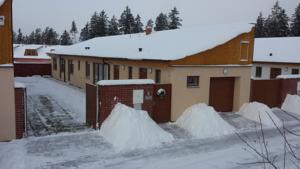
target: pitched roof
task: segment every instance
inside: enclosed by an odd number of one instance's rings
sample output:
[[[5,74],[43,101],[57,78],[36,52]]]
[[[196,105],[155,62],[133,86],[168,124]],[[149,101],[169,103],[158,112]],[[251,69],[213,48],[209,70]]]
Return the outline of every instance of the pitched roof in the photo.
[[[254,62],[265,62],[286,63],[300,63],[300,37],[281,37],[279,38],[256,38],[255,40],[254,55]]]
[[[144,33],[128,35],[124,35],[94,38],[71,46],[56,50],[55,52],[51,52],[52,54],[63,55],[90,56],[94,57],[115,58],[138,60],[163,60],[167,61],[172,60],[176,60],[208,50],[225,43],[243,33],[251,32],[253,25],[248,24],[234,24],[230,25],[220,25],[190,28],[186,28],[174,30],[155,32],[149,35],[145,35]]]
[[[13,44],[14,50],[14,58],[29,59],[50,59],[50,58],[47,54],[47,53],[62,47],[63,46],[57,45],[51,45],[53,46],[47,45],[33,45],[35,44],[30,45],[18,44]],[[25,50],[27,49],[33,49],[37,50],[38,56],[25,56]]]

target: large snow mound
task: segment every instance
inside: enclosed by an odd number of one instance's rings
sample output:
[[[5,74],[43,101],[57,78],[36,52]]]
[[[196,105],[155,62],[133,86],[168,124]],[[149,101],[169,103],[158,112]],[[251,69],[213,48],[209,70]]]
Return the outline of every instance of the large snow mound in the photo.
[[[159,146],[165,142],[170,142],[174,139],[172,135],[162,129],[151,119],[146,111],[136,110],[120,103],[118,103],[114,108],[109,116],[103,123],[100,130],[100,135],[104,137],[108,142],[110,142],[117,151],[128,151],[138,149],[145,149]]]
[[[202,104],[197,104],[190,107],[185,110],[183,114],[175,123],[176,124],[180,127],[186,130],[193,136],[197,138],[205,138],[221,136],[234,133],[235,131],[234,127],[233,127],[224,120],[214,109],[214,108],[201,103]]]
[[[246,118],[259,123],[261,122],[263,125],[268,126],[274,126],[273,120],[276,124],[276,125],[280,125],[282,124],[280,120],[272,111],[267,105],[261,103],[255,102],[251,102],[253,103],[246,103],[243,105],[238,113],[240,115]]]
[[[283,104],[282,105],[281,109],[287,112],[295,113],[300,114],[300,97],[297,95],[290,95],[288,94]]]

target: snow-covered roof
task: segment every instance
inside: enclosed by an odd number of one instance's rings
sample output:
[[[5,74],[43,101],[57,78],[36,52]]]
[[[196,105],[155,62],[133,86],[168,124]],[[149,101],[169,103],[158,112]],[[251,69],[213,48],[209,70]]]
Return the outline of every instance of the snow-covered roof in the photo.
[[[65,55],[86,56],[112,58],[119,58],[137,60],[176,60],[211,49],[227,42],[239,35],[251,31],[253,25],[247,24],[232,24],[230,25],[223,25],[207,26],[191,28],[185,28],[174,30],[155,32],[149,35],[145,35],[144,33],[114,36],[94,38],[62,49],[57,50],[52,54]]]
[[[279,38],[256,38],[255,40],[254,55],[254,62],[266,62],[287,63],[300,63],[300,37],[281,37]]]
[[[102,80],[97,83],[98,85],[103,86],[120,85],[134,85],[151,84],[155,84],[155,82],[151,79],[133,79],[131,80]]]
[[[15,44],[13,45],[14,49],[14,58],[23,59],[50,59],[50,57],[46,54],[49,53],[50,53],[58,49],[63,47],[59,45],[51,45],[53,46],[45,45],[29,45],[19,44]],[[27,50],[28,49],[33,49],[37,50],[38,56],[25,56],[25,50]]]
[[[5,0],[0,0],[0,7],[3,5]]]

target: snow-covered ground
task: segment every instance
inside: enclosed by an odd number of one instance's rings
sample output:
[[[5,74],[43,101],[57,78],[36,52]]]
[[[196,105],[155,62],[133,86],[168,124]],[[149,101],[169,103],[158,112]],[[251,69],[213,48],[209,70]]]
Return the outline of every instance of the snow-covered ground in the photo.
[[[173,135],[174,141],[168,143],[164,143],[160,146],[155,148],[143,149],[121,152],[115,150],[113,146],[109,143],[101,136],[99,131],[86,130],[74,133],[61,133],[54,135],[39,137],[29,137],[21,140],[4,143],[0,143],[0,169],[97,169],[101,168],[114,169],[151,169],[155,168],[172,169],[199,169],[258,169],[263,168],[263,164],[259,163],[253,164],[252,163],[261,160],[234,134],[216,138],[207,138],[197,139],[183,129],[172,123],[160,124],[161,128]],[[84,99],[84,93],[77,89],[51,79],[47,79],[39,77],[33,77],[31,78],[17,78],[16,80],[25,84],[28,88],[29,96],[37,96],[31,101],[49,101],[68,110],[71,117],[79,117],[78,111],[71,111],[75,109],[74,103],[80,103],[80,98]],[[221,114],[221,117],[227,121],[231,126],[235,127],[237,132],[245,138],[249,138],[249,142],[261,151],[261,146],[257,144],[259,139],[258,124],[235,113],[228,114]],[[268,148],[272,157],[277,156],[276,164],[283,164],[284,150],[283,139],[275,128],[266,128],[264,132],[265,138],[268,142]],[[300,134],[300,114],[286,113],[279,109],[273,109],[274,114],[280,119],[285,121],[285,126],[293,132]],[[287,133],[287,138],[291,144],[297,146],[294,150],[296,155],[300,156],[300,137]],[[293,163],[299,166],[300,162],[294,161],[294,163],[290,161],[291,156],[287,155],[287,164],[286,168],[292,169],[297,168]],[[73,93],[73,99],[69,94],[68,92]],[[48,103],[42,105],[52,105]]]
[[[27,89],[27,93],[28,123],[29,135],[41,136],[42,135],[48,135],[54,133],[74,131],[85,129],[84,122],[85,124],[85,93],[81,90],[77,88],[58,81],[51,78],[45,78],[38,76],[32,77],[26,77],[24,78],[18,77],[14,80],[25,85]]]

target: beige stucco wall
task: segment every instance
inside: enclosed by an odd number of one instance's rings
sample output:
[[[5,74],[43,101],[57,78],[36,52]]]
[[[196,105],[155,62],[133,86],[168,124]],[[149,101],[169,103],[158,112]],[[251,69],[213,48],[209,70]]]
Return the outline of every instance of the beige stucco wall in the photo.
[[[280,68],[282,72],[282,75],[288,75],[292,74],[292,69],[296,69],[300,70],[300,65],[283,64],[279,64],[263,63],[254,63],[252,69],[252,77],[257,78],[256,75],[256,67],[262,67],[262,77],[261,77],[257,79],[270,79],[270,76],[271,68]]]
[[[15,104],[14,85],[14,77],[13,68],[11,67],[1,67],[1,64],[0,67],[0,141],[6,141],[11,140],[16,138],[15,114]]]
[[[69,57],[63,57],[66,61],[66,82],[81,88],[85,88],[85,84],[88,83],[93,83],[93,64],[96,63],[103,63],[103,59],[99,58],[83,57],[73,57],[67,56]],[[161,83],[169,83],[169,79],[170,75],[169,73],[167,64],[166,64],[159,62],[150,62],[133,61],[121,60],[105,59],[105,63],[109,64],[110,66],[110,79],[113,80],[114,71],[113,66],[115,65],[119,65],[120,67],[119,73],[120,79],[128,79],[128,67],[131,66],[132,68],[132,73],[133,79],[138,79],[139,77],[139,68],[147,68],[148,70],[148,79],[152,79],[155,80],[155,70],[160,68],[161,72]],[[53,70],[53,65],[52,68],[52,76],[56,79],[64,81],[63,80],[63,72],[61,77],[60,79],[59,72],[59,59],[57,56],[57,71]],[[67,64],[69,59],[73,61],[74,67],[74,72],[70,77],[70,81],[68,81],[68,64]],[[90,76],[88,79],[85,75],[86,67],[85,69],[86,63],[85,65],[86,61],[90,64]],[[78,62],[80,59],[80,71],[78,68]]]
[[[243,103],[249,102],[250,94],[250,87],[251,67],[249,66],[240,67],[236,66],[231,67],[225,66],[199,66],[195,67],[172,67],[170,71],[171,76],[170,81],[172,84],[172,111],[171,118],[174,122],[182,113],[185,109],[194,104],[200,103],[204,103],[209,104],[209,99],[210,77],[235,77],[234,103],[233,107],[234,111],[238,111]],[[187,76],[200,76],[199,88],[187,88],[186,84],[186,80]],[[224,76],[223,71],[225,67],[228,71],[228,74]]]

